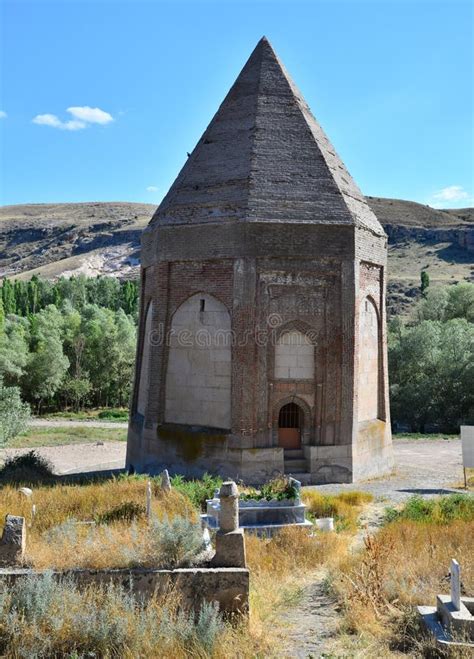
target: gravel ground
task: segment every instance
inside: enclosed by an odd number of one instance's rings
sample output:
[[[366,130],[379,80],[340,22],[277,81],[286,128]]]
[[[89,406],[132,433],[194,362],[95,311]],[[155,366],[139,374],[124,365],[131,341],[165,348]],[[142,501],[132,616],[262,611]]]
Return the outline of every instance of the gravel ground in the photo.
[[[375,497],[398,503],[415,493],[430,496],[452,490],[455,484],[461,484],[463,479],[461,449],[460,439],[394,439],[394,449],[396,466],[393,476],[355,484],[336,484],[316,486],[319,491],[330,493],[356,489],[371,492]],[[53,463],[55,470],[59,474],[124,468],[125,462],[126,444],[122,442],[93,443],[51,447],[43,447],[35,449]],[[70,422],[75,425],[81,424],[90,427],[121,427],[127,424],[85,421],[87,422]],[[7,455],[16,455],[32,449],[1,449],[0,454],[0,461]],[[66,422],[42,421],[34,423],[49,423],[57,427],[64,427]]]
[[[333,493],[356,489],[370,492],[377,498],[386,499],[395,504],[399,503],[413,494],[419,494],[425,496],[433,496],[454,491],[455,485],[461,485],[463,481],[461,443],[460,439],[394,439],[395,470],[391,476],[361,483],[353,484],[333,484],[316,487],[319,491]]]
[[[98,443],[74,444],[62,446],[34,448],[34,451],[42,455],[52,463],[55,473],[60,474],[79,473],[95,471],[123,469],[125,465],[126,442],[99,442]],[[9,455],[13,456],[26,453],[33,449],[0,449],[0,462]]]

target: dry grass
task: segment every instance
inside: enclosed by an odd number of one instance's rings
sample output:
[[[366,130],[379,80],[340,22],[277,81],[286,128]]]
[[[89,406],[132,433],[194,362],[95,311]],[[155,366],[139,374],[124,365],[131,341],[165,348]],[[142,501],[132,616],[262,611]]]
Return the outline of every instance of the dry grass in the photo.
[[[367,539],[363,551],[342,561],[332,573],[332,582],[344,606],[344,621],[346,633],[351,634],[354,656],[374,657],[379,656],[396,656],[395,651],[409,652],[411,656],[428,656],[430,641],[424,638],[414,619],[414,606],[424,604],[434,605],[436,594],[449,592],[449,564],[451,558],[456,558],[462,566],[462,582],[467,593],[471,594],[474,590],[474,566],[471,557],[474,544],[474,522],[459,520],[446,524],[429,524],[400,519],[389,524],[374,536]],[[358,646],[362,647],[360,656],[355,650]]]
[[[357,522],[362,506],[374,500],[371,494],[359,491],[344,492],[336,495],[330,495],[322,494],[315,490],[305,490],[302,497],[304,502],[308,507],[308,512],[315,518],[334,517],[337,530],[355,530],[357,526]]]
[[[53,567],[57,569],[76,567],[102,568],[107,567],[123,567],[133,565],[147,565],[156,561],[153,551],[153,540],[143,515],[132,522],[119,520],[106,525],[81,523],[76,522],[90,522],[115,508],[118,503],[129,502],[144,507],[146,495],[146,481],[137,479],[118,479],[89,485],[58,485],[34,488],[33,497],[26,499],[15,487],[5,486],[0,490],[0,520],[4,519],[7,513],[25,516],[29,527],[26,562],[37,568]],[[152,505],[153,517],[160,520],[164,518],[171,520],[178,516],[194,520],[198,519],[197,513],[188,498],[176,491],[163,495],[157,487]],[[32,503],[36,506],[36,516],[32,517]]]
[[[18,588],[6,593],[0,604],[0,654],[10,658],[29,657],[111,657],[132,659],[139,657],[146,659],[162,658],[184,659],[188,657],[222,659],[229,657],[258,657],[259,648],[243,629],[224,623],[213,606],[204,606],[197,618],[180,610],[180,596],[174,590],[160,596],[155,596],[145,603],[141,603],[117,587],[90,587],[80,590],[66,581],[56,584],[46,574],[39,583],[25,582]]]
[[[311,537],[306,529],[289,526],[271,539],[264,539],[251,535],[246,536],[247,563],[251,573],[250,604],[250,621],[245,639],[252,642],[254,646],[259,648],[259,654],[241,655],[252,657],[259,656],[263,657],[278,656],[279,647],[286,634],[285,619],[285,611],[297,605],[305,587],[310,581],[320,577],[319,572],[329,566],[334,566],[347,555],[350,538],[349,534],[340,534],[320,533]]]

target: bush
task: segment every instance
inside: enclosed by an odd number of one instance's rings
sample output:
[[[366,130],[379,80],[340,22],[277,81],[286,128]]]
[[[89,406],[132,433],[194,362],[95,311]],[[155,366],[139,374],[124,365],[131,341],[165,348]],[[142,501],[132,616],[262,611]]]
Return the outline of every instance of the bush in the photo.
[[[165,519],[162,521],[156,520],[152,520],[151,529],[153,548],[159,562],[167,567],[174,567],[186,565],[191,563],[205,547],[203,539],[203,532],[200,522],[195,522],[183,517],[176,517],[171,520]]]
[[[285,477],[280,477],[272,480],[262,486],[260,490],[251,488],[239,496],[243,500],[265,500],[269,501],[274,500],[289,500],[296,499],[299,494],[298,490],[295,486],[291,485],[289,479]]]
[[[445,496],[427,499],[417,495],[409,498],[405,505],[400,511],[392,508],[387,508],[385,515],[385,519],[386,523],[398,520],[408,520],[416,522],[439,524],[445,524],[457,520],[461,520],[469,522],[474,520],[474,496],[467,494],[454,494]]]
[[[341,493],[337,495],[324,495],[315,490],[310,490],[303,493],[303,501],[308,507],[308,511],[311,516],[315,518],[334,517],[336,525],[336,530],[340,531],[356,527],[359,510],[362,505],[373,500],[373,496],[368,493],[357,491]]]
[[[92,587],[81,590],[70,579],[56,580],[50,572],[40,576],[29,576],[17,581],[14,587],[6,588],[0,597],[0,652],[3,656],[26,657],[104,657],[119,656],[164,657],[211,656],[227,629],[215,605],[203,604],[196,621],[193,614],[178,610],[179,599],[153,597],[146,604],[118,586]]]
[[[182,475],[177,475],[171,478],[172,487],[187,496],[196,507],[200,510],[205,510],[206,500],[212,498],[216,489],[219,489],[223,482],[221,478],[217,476],[213,476],[205,472],[201,480],[185,480]]]
[[[0,483],[4,483],[29,485],[33,484],[54,482],[56,478],[53,473],[53,468],[50,462],[45,458],[34,451],[30,451],[27,453],[7,458],[3,466],[0,470]]]
[[[102,420],[109,420],[107,419],[119,421],[128,422],[129,418],[129,414],[128,409],[116,409],[112,408],[110,409],[103,410],[96,416]]]
[[[99,524],[107,524],[119,521],[126,521],[130,522],[136,519],[142,518],[146,512],[145,506],[140,505],[132,501],[126,501],[105,512],[96,516],[95,521]]]
[[[19,387],[8,387],[4,386],[3,382],[0,378],[0,444],[7,443],[16,436],[27,430],[28,425],[30,418],[30,409],[28,405],[21,400]]]

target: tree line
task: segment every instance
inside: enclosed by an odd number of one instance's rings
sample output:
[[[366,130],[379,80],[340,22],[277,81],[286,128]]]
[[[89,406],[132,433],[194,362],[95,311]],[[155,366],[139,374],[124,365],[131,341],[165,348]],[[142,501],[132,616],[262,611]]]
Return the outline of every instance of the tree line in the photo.
[[[474,283],[463,282],[454,285],[437,287],[425,286],[422,298],[409,319],[394,318],[389,324],[389,368],[391,416],[396,428],[405,425],[413,431],[420,432],[435,430],[446,432],[458,432],[460,424],[474,424]]]
[[[4,315],[15,314],[21,316],[27,316],[35,314],[50,305],[54,305],[59,309],[64,301],[68,301],[76,309],[80,310],[89,303],[117,311],[121,309],[128,315],[136,317],[138,309],[138,282],[130,280],[121,281],[114,277],[105,276],[89,277],[81,275],[68,278],[62,277],[55,281],[44,279],[34,275],[29,281],[4,279],[1,286],[1,299]]]
[[[80,276],[51,282],[34,276],[29,282],[4,280],[1,288],[0,303],[0,379],[5,387],[16,387],[23,401],[29,403],[36,412],[74,408],[128,405],[135,354],[138,295],[137,282],[128,281],[122,282],[112,277],[91,278]]]

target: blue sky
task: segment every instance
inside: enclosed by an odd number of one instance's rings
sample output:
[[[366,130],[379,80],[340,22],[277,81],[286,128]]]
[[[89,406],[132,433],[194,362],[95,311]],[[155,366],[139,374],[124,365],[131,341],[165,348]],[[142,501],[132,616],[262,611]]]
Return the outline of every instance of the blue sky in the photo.
[[[161,0],[44,1],[1,0],[1,73],[0,104],[1,160],[1,204],[80,201],[138,201],[158,203],[177,174],[260,37],[266,34],[364,193],[413,200],[441,207],[461,207],[473,204],[473,29],[471,0],[251,0]]]

